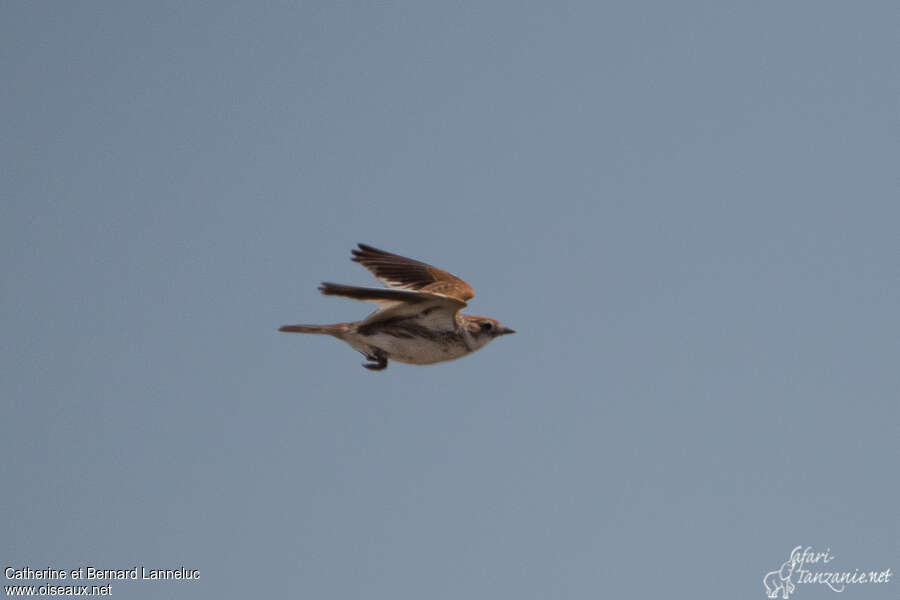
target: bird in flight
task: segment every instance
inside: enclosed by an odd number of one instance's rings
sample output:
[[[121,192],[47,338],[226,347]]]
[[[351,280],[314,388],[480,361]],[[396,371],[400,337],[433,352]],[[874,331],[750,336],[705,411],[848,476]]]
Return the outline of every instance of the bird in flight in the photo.
[[[325,282],[318,288],[324,295],[345,297],[375,303],[379,308],[363,320],[329,325],[287,325],[280,327],[280,332],[320,334],[330,335],[347,343],[366,357],[365,368],[376,371],[386,369],[389,360],[411,364],[424,365],[457,359],[479,349],[497,337],[515,332],[493,319],[459,313],[474,296],[474,290],[463,280],[445,271],[422,262],[380,250],[360,243],[352,252],[352,260],[363,265],[386,285],[388,289],[359,287]]]

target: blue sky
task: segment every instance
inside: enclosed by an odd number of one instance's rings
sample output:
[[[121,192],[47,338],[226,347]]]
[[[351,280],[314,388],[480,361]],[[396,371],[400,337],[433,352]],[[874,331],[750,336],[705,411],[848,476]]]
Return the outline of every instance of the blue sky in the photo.
[[[839,568],[897,569],[898,345],[897,71],[892,6],[886,2],[638,3],[43,3],[7,2],[0,11],[3,124],[0,231],[4,435],[1,442],[4,567],[199,568],[199,582],[112,583],[118,597],[492,598],[763,597],[762,575],[781,566],[796,545],[830,548]],[[320,280],[370,286],[371,275],[347,259],[357,241],[426,260],[465,278],[478,292],[468,311],[497,318],[519,332],[457,362],[369,373],[354,351],[332,339],[277,334],[278,325],[361,319],[369,306],[317,294]],[[894,597],[896,585],[847,590],[862,598]],[[807,584],[796,597],[831,597],[832,592]]]

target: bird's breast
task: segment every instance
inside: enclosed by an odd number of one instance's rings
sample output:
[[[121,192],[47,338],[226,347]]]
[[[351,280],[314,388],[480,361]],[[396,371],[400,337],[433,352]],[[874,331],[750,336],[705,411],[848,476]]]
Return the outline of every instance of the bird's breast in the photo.
[[[432,329],[413,322],[388,323],[381,327],[371,328],[366,332],[357,332],[356,337],[360,342],[379,349],[386,354],[389,359],[410,364],[430,364],[459,358],[470,351],[459,333],[451,331]]]

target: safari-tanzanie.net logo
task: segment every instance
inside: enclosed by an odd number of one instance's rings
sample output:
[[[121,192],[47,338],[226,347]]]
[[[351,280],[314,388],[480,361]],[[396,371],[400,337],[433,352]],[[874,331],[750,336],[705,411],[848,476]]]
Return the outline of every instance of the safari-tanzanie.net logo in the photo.
[[[788,560],[784,562],[780,568],[765,574],[763,581],[767,597],[788,600],[800,585],[812,584],[823,585],[835,592],[842,592],[849,586],[860,584],[882,584],[889,583],[893,574],[890,567],[879,571],[858,569],[844,570],[830,564],[835,558],[829,547],[824,552],[817,552],[811,547],[796,546],[790,553]]]

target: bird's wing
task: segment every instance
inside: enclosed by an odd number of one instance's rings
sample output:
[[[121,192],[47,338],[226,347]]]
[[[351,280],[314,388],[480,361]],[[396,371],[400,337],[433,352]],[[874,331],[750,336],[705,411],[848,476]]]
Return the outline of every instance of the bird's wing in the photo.
[[[465,302],[455,298],[424,292],[359,287],[325,282],[319,288],[324,295],[345,297],[377,304],[379,309],[361,322],[365,325],[389,319],[418,316],[421,324],[443,330],[455,330],[455,315],[462,308],[466,306]]]
[[[464,302],[474,297],[475,293],[472,287],[461,279],[445,271],[422,262],[380,250],[364,244],[359,244],[359,248],[352,251],[353,256],[352,260],[361,264],[372,272],[375,276],[389,287],[424,292],[454,299]]]

